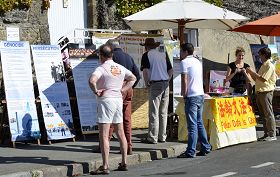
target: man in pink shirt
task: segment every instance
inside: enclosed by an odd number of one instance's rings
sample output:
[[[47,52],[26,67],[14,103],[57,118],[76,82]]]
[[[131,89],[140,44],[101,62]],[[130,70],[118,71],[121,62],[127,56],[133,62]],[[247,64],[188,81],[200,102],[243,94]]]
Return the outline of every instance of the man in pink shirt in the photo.
[[[102,64],[98,67],[94,71],[89,79],[89,84],[92,90],[97,96],[97,121],[99,129],[99,135],[101,150],[102,155],[103,165],[99,167],[96,171],[92,171],[91,174],[109,174],[109,133],[110,125],[112,124],[120,142],[120,147],[122,155],[122,161],[119,165],[118,170],[125,171],[127,170],[127,140],[126,140],[123,128],[123,107],[122,92],[126,91],[132,87],[136,80],[136,77],[127,69],[121,65],[114,62],[112,59],[113,52],[110,46],[106,44],[99,47],[99,57]]]

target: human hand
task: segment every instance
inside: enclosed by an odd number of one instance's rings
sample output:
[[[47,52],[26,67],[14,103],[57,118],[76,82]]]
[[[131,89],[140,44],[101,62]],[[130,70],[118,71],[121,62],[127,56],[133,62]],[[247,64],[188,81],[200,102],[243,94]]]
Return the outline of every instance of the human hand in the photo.
[[[251,74],[253,71],[249,68],[251,67],[247,67],[246,70],[247,73]]]
[[[101,97],[103,94],[105,90],[106,89],[101,89],[99,90],[98,90],[94,93],[99,97]]]
[[[242,71],[241,70],[240,68],[236,68],[235,70],[235,74]]]

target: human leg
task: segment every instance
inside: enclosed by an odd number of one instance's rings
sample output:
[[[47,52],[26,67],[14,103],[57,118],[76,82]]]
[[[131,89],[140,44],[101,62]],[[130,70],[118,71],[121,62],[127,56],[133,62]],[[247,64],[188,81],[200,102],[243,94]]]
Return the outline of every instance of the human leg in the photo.
[[[131,121],[131,104],[133,93],[133,89],[131,88],[124,94],[123,95],[123,122],[124,132],[127,142],[128,146],[128,150],[127,151],[128,155],[131,155],[132,153],[132,138]]]
[[[122,156],[122,161],[121,163],[122,165],[127,164],[127,140],[126,140],[123,128],[123,123],[117,123],[115,124],[114,122],[113,126],[114,124],[114,128],[120,143],[120,148]]]
[[[99,136],[101,152],[102,156],[103,164],[104,169],[108,169],[109,167],[109,153],[110,149],[109,144],[109,135],[110,123],[100,123],[98,124],[99,130]]]
[[[270,92],[261,93],[262,101],[261,105],[262,103],[264,117],[266,124],[265,122],[267,133],[267,135],[270,137],[276,137],[276,124],[273,111],[272,102],[273,97],[273,93],[272,91]]]
[[[258,111],[259,115],[262,120],[263,125],[264,137],[264,138],[268,136],[266,123],[264,112],[265,112],[263,105],[263,97],[261,93],[257,93],[256,96],[256,102],[258,107]]]
[[[201,153],[203,153],[205,154],[210,152],[211,150],[211,146],[208,141],[207,136],[207,134],[204,126],[202,114],[203,110],[204,99],[203,95],[199,96],[197,101],[201,102],[200,103],[199,105],[198,103],[197,120],[197,124],[198,134],[199,140],[201,144]]]
[[[158,141],[159,120],[159,108],[161,97],[160,99],[161,94],[161,90],[158,83],[152,83],[149,89],[149,126],[147,140],[152,143],[157,143]]]
[[[186,155],[188,155],[194,157],[196,150],[197,140],[198,136],[197,129],[197,116],[198,108],[197,101],[197,97],[189,97],[185,99],[185,112],[187,121],[188,135],[188,147],[187,145]]]
[[[166,131],[167,123],[168,106],[169,102],[169,83],[167,82],[163,82],[162,84],[162,88],[163,92],[161,98],[159,110],[159,126],[158,141],[163,142],[165,142],[167,137]]]

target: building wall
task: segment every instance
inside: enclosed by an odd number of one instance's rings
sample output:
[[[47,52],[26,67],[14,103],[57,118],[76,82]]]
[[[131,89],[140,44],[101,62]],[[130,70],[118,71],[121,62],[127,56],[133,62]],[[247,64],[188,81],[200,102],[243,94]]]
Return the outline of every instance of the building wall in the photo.
[[[86,28],[87,24],[87,0],[68,0],[68,5],[67,7],[63,7],[63,1],[61,0],[52,0],[54,1],[50,1],[50,7],[48,11],[48,20],[50,35],[50,43],[52,44],[56,44],[59,39],[63,36],[67,36],[70,40],[75,37],[74,36],[74,29],[77,28]]]

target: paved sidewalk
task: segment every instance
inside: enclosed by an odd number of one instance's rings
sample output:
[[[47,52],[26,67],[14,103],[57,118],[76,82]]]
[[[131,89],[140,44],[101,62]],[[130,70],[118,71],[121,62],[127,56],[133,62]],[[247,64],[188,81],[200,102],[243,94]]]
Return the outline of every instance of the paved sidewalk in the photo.
[[[87,135],[85,140],[77,140],[75,143],[68,140],[53,142],[53,145],[44,144],[40,145],[32,144],[16,143],[16,148],[7,147],[7,146],[0,145],[0,177],[53,177],[76,176],[88,173],[98,167],[102,162],[100,153],[93,153],[92,149],[97,148],[98,144],[98,140],[97,135]],[[140,138],[144,137],[148,130],[133,130],[133,155],[128,155],[128,165],[135,165],[149,161],[159,159],[173,157],[179,155],[184,149],[185,151],[186,144],[180,143],[175,140],[157,144],[144,144],[140,142]],[[117,168],[119,162],[121,162],[121,156],[119,153],[119,142],[115,139],[111,141],[110,162],[110,169],[113,170]]]

